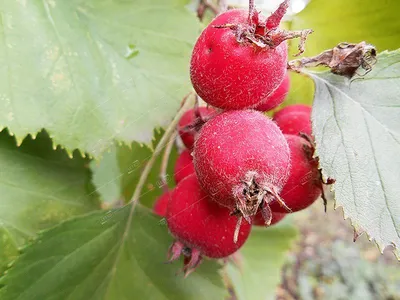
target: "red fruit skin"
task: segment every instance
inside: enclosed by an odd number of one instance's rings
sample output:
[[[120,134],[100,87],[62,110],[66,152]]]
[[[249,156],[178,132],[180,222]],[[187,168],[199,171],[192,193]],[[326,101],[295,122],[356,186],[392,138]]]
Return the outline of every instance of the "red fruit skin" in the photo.
[[[188,247],[197,249],[204,255],[213,258],[221,258],[229,256],[238,250],[244,243],[247,239],[251,230],[251,226],[246,222],[242,222],[237,243],[234,243],[233,238],[237,221],[237,217],[231,216],[229,210],[210,200],[207,195],[201,188],[198,182],[196,175],[192,174],[181,181],[176,187],[169,202],[167,212],[167,222],[169,230],[174,237]]]
[[[256,215],[254,217],[252,225],[255,226],[261,226],[265,227],[265,221],[261,213],[261,211],[258,211]],[[281,221],[286,215],[286,213],[284,213],[272,212],[272,217],[271,222],[269,226],[273,225]]]
[[[309,147],[309,143],[302,137],[293,135],[285,135],[291,152],[291,160],[292,166],[289,178],[281,191],[280,195],[287,206],[294,212],[296,212],[306,208],[312,204],[321,194],[320,174],[318,168],[318,162],[310,157],[310,155],[305,151],[304,146]],[[286,213],[288,212],[275,201],[269,206],[273,212]]]
[[[275,113],[273,119],[277,124],[284,134],[288,134],[297,135],[301,132],[307,134],[311,136],[312,132],[311,119],[311,106],[299,104],[291,105],[284,108]]]
[[[259,105],[255,108],[256,110],[266,112],[271,110],[280,105],[284,100],[289,91],[290,87],[290,78],[288,74],[286,74],[283,80],[280,84],[278,88]]]
[[[234,209],[236,204],[236,200],[233,195],[234,186],[242,185],[246,175],[250,170],[258,173],[257,181],[261,184],[275,187],[277,192],[281,190],[287,179],[290,169],[290,152],[285,138],[276,124],[262,113],[254,110],[239,110],[237,111],[228,111],[221,113],[204,125],[195,144],[193,155],[195,168],[200,184],[213,200],[224,206]]]
[[[194,145],[196,130],[184,130],[185,126],[193,125],[196,119],[195,109],[191,109],[184,113],[184,114],[181,118],[178,124],[178,131],[183,143],[187,149],[192,149]],[[216,113],[214,109],[209,107],[199,107],[198,109],[199,115],[200,113],[201,118],[206,119],[210,117],[215,113]]]
[[[184,150],[179,156],[176,161],[174,169],[174,178],[177,185],[182,179],[183,179],[189,175],[195,173],[195,171],[192,156],[190,151],[188,150]]]
[[[153,212],[158,215],[162,217],[165,217],[167,212],[167,206],[172,193],[172,191],[168,191],[164,193],[159,197],[158,197],[153,206]]]
[[[194,46],[190,66],[191,81],[195,90],[204,101],[213,106],[227,110],[251,108],[256,106],[273,92],[283,80],[287,66],[287,45],[284,41],[274,49],[258,47],[249,43],[239,43],[233,30],[226,28],[215,28],[214,25],[241,24],[245,26],[248,22],[248,9],[232,9],[219,15],[205,28]],[[265,22],[265,17],[260,16],[260,22]]]

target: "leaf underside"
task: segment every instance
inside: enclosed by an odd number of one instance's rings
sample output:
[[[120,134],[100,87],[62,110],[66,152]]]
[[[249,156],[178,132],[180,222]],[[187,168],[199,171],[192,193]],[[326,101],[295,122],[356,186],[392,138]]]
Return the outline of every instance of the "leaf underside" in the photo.
[[[394,245],[396,257],[400,257],[400,171],[400,51],[385,52],[378,56],[378,62],[370,73],[363,78],[358,78],[350,82],[348,79],[329,73],[307,73],[313,78],[316,88],[312,117],[313,125],[313,131],[316,140],[317,150],[324,176],[336,179],[335,188],[336,205],[343,207],[345,216],[350,218],[357,232],[366,232],[371,239],[375,240],[381,250],[389,245]]]

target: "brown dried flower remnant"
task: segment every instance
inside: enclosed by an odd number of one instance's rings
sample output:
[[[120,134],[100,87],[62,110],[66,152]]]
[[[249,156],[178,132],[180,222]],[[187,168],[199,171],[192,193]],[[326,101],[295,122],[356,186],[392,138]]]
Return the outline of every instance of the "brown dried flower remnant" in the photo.
[[[370,72],[377,60],[376,58],[377,52],[374,46],[363,41],[357,44],[353,44],[344,42],[340,43],[335,47],[333,49],[327,50],[314,57],[307,57],[297,60],[293,60],[288,63],[288,68],[299,72],[301,68],[307,67],[326,66],[330,68],[332,73],[350,78],[357,74],[358,75],[363,76]],[[365,74],[358,74],[357,71],[360,67],[365,70]]]

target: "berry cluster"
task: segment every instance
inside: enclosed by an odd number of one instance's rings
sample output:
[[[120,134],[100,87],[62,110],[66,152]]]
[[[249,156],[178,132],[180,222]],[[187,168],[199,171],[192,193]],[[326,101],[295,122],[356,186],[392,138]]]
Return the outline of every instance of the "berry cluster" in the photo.
[[[184,270],[186,274],[195,269],[203,257],[224,258],[234,253],[244,244],[250,233],[252,225],[269,226],[282,220],[286,214],[301,210],[312,204],[322,194],[322,182],[317,160],[313,157],[314,151],[311,135],[310,107],[301,105],[289,106],[275,113],[273,120],[262,113],[280,106],[289,90],[290,82],[287,72],[287,46],[285,40],[297,36],[277,28],[287,8],[288,1],[284,1],[275,13],[266,18],[257,12],[237,9],[230,10],[216,17],[202,33],[194,47],[190,67],[192,84],[197,94],[207,103],[207,107],[195,107],[184,114],[179,123],[178,132],[185,147],[176,162],[174,178],[177,184],[174,190],[166,192],[155,202],[154,212],[166,218],[169,230],[175,240],[168,253],[171,261],[184,254]]]

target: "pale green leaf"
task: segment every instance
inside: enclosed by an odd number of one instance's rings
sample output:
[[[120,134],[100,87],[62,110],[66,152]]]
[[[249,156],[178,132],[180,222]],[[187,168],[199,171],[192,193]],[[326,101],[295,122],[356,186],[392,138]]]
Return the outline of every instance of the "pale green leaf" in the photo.
[[[378,49],[378,51],[389,50],[394,50],[400,47],[400,32],[398,29],[400,26],[400,20],[397,13],[400,9],[400,2],[396,0],[379,1],[371,0],[351,0],[353,1],[341,0],[330,1],[322,0],[311,0],[307,7],[293,18],[290,26],[294,30],[309,28],[314,29],[314,33],[309,36],[306,46],[305,56],[310,56],[318,54],[323,51],[332,48],[341,42],[357,43],[363,41],[374,44]],[[295,42],[290,44],[293,52],[297,46]]]
[[[118,166],[118,163],[116,155],[116,151],[117,146],[113,144],[113,146],[109,148],[107,152],[104,153],[100,161],[93,160],[90,164],[91,169],[93,173],[92,179],[93,183],[96,188],[96,192],[101,196],[101,200],[105,203],[106,206],[115,204],[119,199],[121,195],[121,179],[122,175]]]
[[[343,207],[345,216],[350,218],[357,231],[365,231],[378,245],[382,249],[388,245],[394,245],[396,254],[400,256],[400,203],[399,199],[400,191],[400,89],[400,51],[394,52],[385,52],[378,56],[378,62],[373,69],[364,79],[360,78],[351,82],[346,78],[328,73],[308,73],[314,80],[316,88],[312,117],[314,133],[317,145],[317,153],[320,158],[320,163],[324,176],[336,179],[335,188],[336,205]]]
[[[20,147],[16,146],[15,139],[4,130],[0,135],[0,272],[4,266],[18,254],[18,248],[22,246],[40,230],[47,228],[73,216],[88,212],[99,207],[98,204],[88,185],[90,174],[86,166],[87,160],[76,155],[72,160],[67,155],[65,151],[60,149],[52,150],[52,142],[44,132],[40,133],[35,140],[27,138]]]
[[[285,221],[282,225],[273,226],[269,228],[254,227],[252,231],[251,236],[237,255],[238,264],[230,263],[226,267],[226,272],[229,277],[238,300],[276,299],[276,290],[281,278],[281,270],[288,251],[297,235],[296,229]]]
[[[0,126],[7,126],[20,140],[28,133],[35,133],[43,128],[49,131],[55,144],[60,144],[70,151],[77,148],[94,156],[98,156],[116,141],[135,141],[146,143],[151,141],[153,128],[165,125],[173,116],[182,98],[190,89],[188,72],[189,55],[200,28],[195,16],[187,11],[184,6],[188,2],[181,0],[155,0],[151,1],[137,0],[68,0],[32,0],[28,1],[2,0],[0,4],[0,99]]]
[[[206,299],[223,299],[226,292],[218,272],[218,264],[205,260],[198,269],[187,278],[183,277],[182,273],[178,274],[183,262],[165,264],[167,251],[171,241],[165,223],[141,206],[137,207],[136,212],[131,216],[131,204],[120,209],[92,214],[66,222],[42,234],[32,246],[26,248],[25,252],[0,282],[4,286],[0,291],[0,299],[5,300],[44,300],[55,299],[59,300],[70,299],[76,300],[99,299],[112,300],[135,299],[169,299],[173,300]]]

